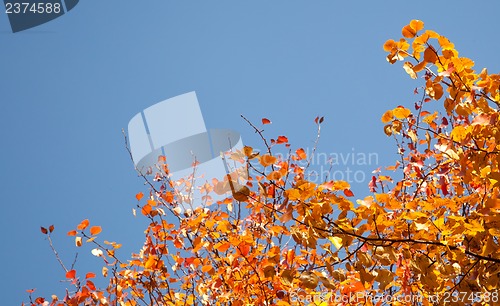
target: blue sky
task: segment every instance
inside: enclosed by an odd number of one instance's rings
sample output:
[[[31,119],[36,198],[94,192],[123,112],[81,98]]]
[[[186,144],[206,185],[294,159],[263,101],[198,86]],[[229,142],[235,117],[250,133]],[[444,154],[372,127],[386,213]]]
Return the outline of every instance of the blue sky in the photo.
[[[120,256],[124,258],[142,246],[144,221],[132,216],[136,192],[148,190],[136,175],[125,148],[121,130],[136,113],[164,99],[195,90],[208,128],[230,128],[240,132],[246,145],[262,147],[252,129],[239,117],[241,113],[257,124],[262,117],[270,118],[274,123],[266,128],[266,136],[287,135],[293,147],[312,148],[315,135],[314,117],[325,116],[319,150],[325,154],[354,152],[379,154],[379,165],[351,166],[369,176],[372,169],[394,163],[394,143],[384,135],[380,118],[385,110],[400,105],[412,106],[417,98],[411,92],[423,82],[410,80],[400,65],[391,66],[386,61],[382,45],[388,38],[400,38],[400,29],[412,19],[422,19],[427,27],[449,37],[461,54],[475,60],[477,70],[487,66],[491,72],[499,72],[498,52],[500,43],[496,38],[500,22],[498,15],[500,3],[492,1],[475,2],[473,10],[467,1],[442,2],[346,1],[319,0],[189,1],[150,0],[146,2],[115,0],[82,2],[69,13],[37,28],[12,35],[5,12],[0,12],[0,117],[0,186],[2,209],[0,216],[0,260],[3,265],[0,281],[1,305],[19,305],[26,297],[25,289],[37,288],[37,294],[63,296],[66,283],[60,283],[64,276],[38,227],[55,224],[54,240],[63,258],[70,263],[78,250],[77,271],[100,271],[101,262],[90,254],[90,248],[75,249],[73,240],[65,234],[85,218],[103,227],[101,237],[124,244]],[[367,181],[352,187],[357,197],[367,195]]]

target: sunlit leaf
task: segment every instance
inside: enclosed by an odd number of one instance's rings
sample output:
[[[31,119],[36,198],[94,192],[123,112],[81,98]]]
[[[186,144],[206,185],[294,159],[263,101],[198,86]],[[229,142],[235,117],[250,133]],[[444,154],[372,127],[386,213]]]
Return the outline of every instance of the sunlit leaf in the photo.
[[[330,237],[328,238],[333,245],[338,249],[341,249],[343,245],[342,243],[343,243],[341,238],[336,236],[334,237]]]
[[[398,119],[404,119],[408,117],[411,113],[412,112],[408,109],[403,107],[397,107],[392,110],[393,115]]]
[[[91,235],[95,235],[99,234],[102,230],[101,226],[94,226],[90,228],[90,233]]]
[[[66,273],[66,278],[70,279],[74,279],[76,276],[76,270],[71,270]]]
[[[140,192],[136,194],[136,198],[139,202],[143,197],[145,195],[141,192]]]
[[[89,225],[89,221],[90,220],[86,219],[82,221],[77,227],[78,230],[85,230]]]
[[[271,124],[271,121],[270,120],[266,118],[262,118],[261,121],[262,119],[262,123],[263,125],[270,124]]]

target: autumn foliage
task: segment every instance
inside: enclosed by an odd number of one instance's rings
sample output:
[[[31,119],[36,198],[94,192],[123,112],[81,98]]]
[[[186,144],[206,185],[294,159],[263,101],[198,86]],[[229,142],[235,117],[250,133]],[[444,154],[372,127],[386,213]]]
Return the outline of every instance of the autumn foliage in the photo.
[[[107,288],[97,288],[92,281],[94,273],[81,274],[65,267],[66,277],[73,285],[63,297],[54,296],[47,301],[30,293],[30,304],[37,305],[351,305],[499,305],[498,288],[500,284],[500,187],[500,124],[498,112],[500,104],[500,74],[491,74],[485,69],[478,73],[473,68],[474,62],[459,55],[453,43],[438,33],[424,29],[423,21],[413,20],[402,29],[402,39],[386,41],[383,46],[390,64],[401,62],[408,75],[419,82],[414,92],[420,99],[413,105],[398,106],[382,114],[383,132],[395,140],[400,159],[372,177],[369,184],[370,196],[356,201],[347,181],[326,181],[318,184],[305,179],[304,161],[310,159],[302,148],[292,148],[288,159],[281,159],[272,153],[276,146],[290,147],[285,135],[268,140],[257,126],[251,125],[262,137],[264,149],[258,153],[248,146],[241,152],[233,152],[226,157],[247,170],[250,176],[247,182],[237,186],[230,179],[205,185],[206,201],[202,207],[186,209],[185,187],[169,180],[168,167],[159,167],[163,172],[150,182],[149,194],[137,193],[137,214],[149,219],[144,246],[128,260],[120,260],[114,252],[121,246],[114,242],[99,243],[97,237],[101,229],[85,220],[67,234],[75,237],[75,244],[94,243],[92,254],[103,259],[102,274],[110,279]],[[209,194],[232,191],[226,200],[210,204]],[[323,118],[316,118],[318,135]],[[53,228],[41,232],[50,238]],[[272,123],[269,119],[262,119],[263,125]],[[161,165],[168,157],[159,159]]]

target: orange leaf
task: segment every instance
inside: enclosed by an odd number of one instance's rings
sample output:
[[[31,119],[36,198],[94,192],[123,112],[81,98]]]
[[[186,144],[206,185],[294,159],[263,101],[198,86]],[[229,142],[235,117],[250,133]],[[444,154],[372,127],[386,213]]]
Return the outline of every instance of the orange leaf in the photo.
[[[34,288],[32,289],[26,290],[26,292],[31,294],[31,293],[35,292],[36,288]]]
[[[216,245],[215,248],[216,249],[220,252],[226,252],[229,247],[230,247],[230,243],[229,242],[226,242],[222,243],[220,245]]]
[[[151,205],[147,204],[142,208],[142,210],[141,211],[143,215],[147,216],[148,215],[151,213],[152,209]]]
[[[434,64],[438,59],[435,51],[433,47],[431,46],[427,48],[426,48],[424,52],[424,58],[425,62],[432,63]]]
[[[97,277],[96,276],[96,274],[91,272],[87,273],[85,278],[88,279]]]
[[[412,29],[410,25],[407,25],[402,28],[402,35],[407,38],[411,38],[415,37],[416,33],[417,32],[413,29]]]
[[[394,40],[390,39],[386,41],[383,46],[384,51],[389,52],[395,47],[396,47],[396,42]]]
[[[213,270],[213,269],[212,265],[206,265],[202,267],[202,272],[206,273],[212,270]]]
[[[172,193],[168,191],[161,195],[161,198],[167,202],[168,203],[172,203],[174,199],[174,197]]]
[[[90,290],[95,291],[96,289],[96,288],[93,282],[89,280],[87,280],[86,284],[87,286]]]
[[[305,152],[303,148],[300,148],[296,150],[296,153],[299,159],[300,160],[305,159],[307,158],[307,154]]]
[[[289,204],[286,209],[282,216],[281,215],[280,220],[282,223],[286,223],[286,222],[293,219],[293,205]]]
[[[385,112],[382,117],[381,120],[383,123],[387,123],[391,121],[393,117],[393,111],[391,110],[389,110]]]
[[[66,278],[70,279],[74,279],[76,275],[76,270],[71,270],[66,273]]]
[[[267,154],[262,156],[261,156],[260,160],[259,160],[262,166],[266,167],[271,165],[275,163],[276,161],[276,157]]]
[[[49,228],[49,232],[52,233],[55,227],[53,226],[55,225],[51,225]]]
[[[158,162],[161,163],[165,163],[166,161],[166,157],[162,155],[161,154],[158,158]]]
[[[42,227],[41,228],[41,232],[44,234],[48,234],[48,230],[46,228]]]
[[[77,232],[76,230],[71,230],[73,231],[70,231],[66,234],[69,236],[76,236]]]
[[[145,195],[141,192],[140,192],[136,194],[136,198],[139,202],[143,197]]]
[[[422,71],[425,67],[426,66],[426,62],[425,61],[421,61],[421,62],[412,68],[415,73]]]
[[[267,124],[271,124],[271,121],[270,120],[266,118],[262,118],[262,124],[266,125]]]
[[[101,226],[93,226],[92,228],[91,226],[90,233],[91,235],[95,235],[99,234],[102,230]]]
[[[351,197],[354,196],[353,192],[349,189],[344,189],[344,193],[347,197]]]
[[[90,220],[86,219],[82,221],[77,227],[78,230],[85,230],[88,226],[89,225],[89,221]]]

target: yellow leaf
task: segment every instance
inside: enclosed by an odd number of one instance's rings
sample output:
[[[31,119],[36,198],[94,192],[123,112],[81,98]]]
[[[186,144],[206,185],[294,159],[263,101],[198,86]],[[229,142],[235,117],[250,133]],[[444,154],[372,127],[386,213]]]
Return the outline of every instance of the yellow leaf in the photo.
[[[421,31],[424,27],[424,23],[420,20],[411,20],[410,25],[411,29],[412,29],[416,32]]]
[[[466,138],[468,134],[466,128],[460,125],[459,125],[452,129],[451,136],[453,140],[453,141],[460,142]]]
[[[500,229],[496,228],[491,228],[488,230],[491,235],[498,237],[500,237]]]
[[[435,112],[434,113],[425,117],[422,121],[430,125],[436,118],[438,114],[439,113]]]
[[[394,116],[398,119],[403,119],[408,117],[411,113],[411,111],[410,110],[405,108],[401,106],[396,108],[392,111]]]
[[[333,245],[338,249],[341,249],[342,247],[342,239],[339,237],[330,237],[328,238]]]
[[[144,266],[146,269],[150,269],[151,268],[155,265],[156,261],[155,256],[150,256],[146,262]]]

